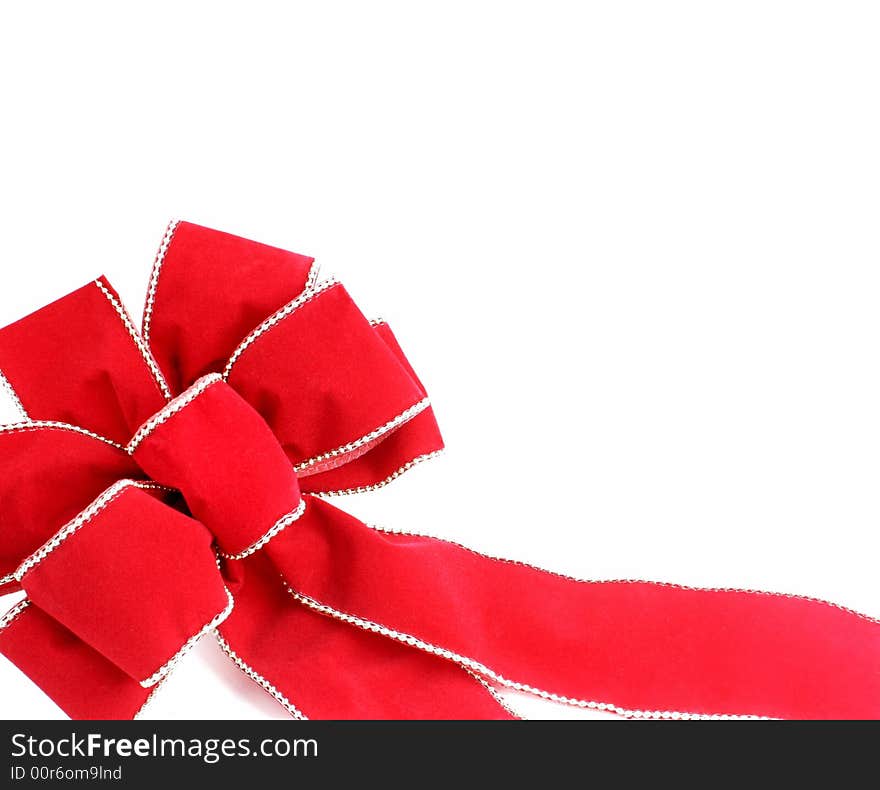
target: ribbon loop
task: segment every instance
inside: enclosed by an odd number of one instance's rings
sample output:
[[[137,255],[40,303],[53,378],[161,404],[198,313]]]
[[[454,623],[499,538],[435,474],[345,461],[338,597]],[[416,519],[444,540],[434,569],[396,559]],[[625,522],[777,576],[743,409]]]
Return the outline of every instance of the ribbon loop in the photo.
[[[395,353],[362,314],[341,284],[327,281],[282,308],[253,331],[239,344],[223,374],[233,388],[264,417],[301,478],[334,469],[360,458],[430,406],[424,391]]]
[[[169,224],[157,255],[149,285],[143,320],[143,334],[174,391],[179,392],[199,377],[222,367],[240,339],[256,325],[306,288],[317,272],[312,258],[183,221]]]
[[[14,573],[20,564],[52,536],[60,526],[71,519],[104,490],[120,479],[140,476],[138,468],[119,446],[63,423],[23,423],[10,426],[0,426],[0,595],[19,589]]]
[[[305,504],[300,495],[296,474],[276,438],[258,413],[217,375],[213,374],[202,378],[146,422],[136,433],[126,448],[134,459],[153,480],[181,491],[192,514],[213,533],[224,556],[238,559],[255,551],[302,514]]]
[[[115,483],[20,565],[15,574],[31,601],[145,687],[157,684],[201,634],[220,623],[231,610],[231,599],[217,570],[210,534],[203,526],[154,497],[155,484],[123,480]]]
[[[155,361],[139,336],[112,286],[102,277],[0,330],[0,369],[9,381],[30,419],[70,423],[123,443],[139,423],[170,399],[170,390]]]

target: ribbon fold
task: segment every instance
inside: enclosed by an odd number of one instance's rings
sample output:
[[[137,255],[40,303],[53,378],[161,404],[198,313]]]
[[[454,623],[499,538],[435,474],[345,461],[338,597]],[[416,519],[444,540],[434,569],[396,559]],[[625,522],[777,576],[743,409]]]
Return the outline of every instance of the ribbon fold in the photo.
[[[377,489],[444,447],[426,391],[386,323],[367,321],[339,282],[320,279],[313,259],[185,222],[167,228],[150,279],[141,332],[136,329],[111,285],[103,277],[0,331],[0,383],[11,390],[25,420],[0,427],[0,594],[23,590],[27,598],[0,618],[0,650],[74,718],[127,718],[137,715],[177,663],[202,635],[213,632],[233,662],[297,718],[511,718],[497,691],[505,687],[585,708],[644,718],[718,717],[873,718],[880,715],[880,620],[826,602],[792,595],[633,581],[581,581],[519,563],[497,559],[437,538],[372,528],[326,501],[326,495]]]

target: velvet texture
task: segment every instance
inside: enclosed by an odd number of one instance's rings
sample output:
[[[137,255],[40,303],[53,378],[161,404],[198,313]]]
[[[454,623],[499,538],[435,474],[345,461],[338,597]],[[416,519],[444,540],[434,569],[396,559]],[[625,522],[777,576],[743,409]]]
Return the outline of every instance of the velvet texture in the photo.
[[[151,278],[142,334],[135,330],[110,285],[102,278],[0,331],[0,365],[28,413],[29,421],[0,429],[0,592],[24,589],[28,599],[0,621],[0,649],[74,718],[131,718],[197,638],[216,629],[239,666],[293,712],[316,718],[509,718],[492,689],[502,685],[630,716],[737,715],[803,718],[880,716],[880,622],[823,601],[767,593],[696,589],[639,581],[581,582],[527,566],[487,557],[440,539],[379,532],[316,495],[380,485],[443,446],[424,388],[387,325],[367,322],[340,284],[317,282],[312,259],[187,223],[170,225]]]

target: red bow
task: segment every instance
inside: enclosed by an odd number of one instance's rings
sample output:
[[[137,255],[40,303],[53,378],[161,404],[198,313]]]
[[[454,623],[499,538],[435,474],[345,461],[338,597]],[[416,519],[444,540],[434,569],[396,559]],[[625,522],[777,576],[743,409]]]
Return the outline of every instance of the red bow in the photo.
[[[713,590],[637,581],[579,581],[514,562],[493,559],[440,539],[376,530],[329,504],[320,495],[377,488],[441,449],[442,443],[425,391],[386,324],[366,321],[339,283],[318,281],[312,259],[186,223],[169,225],[150,280],[142,334],[135,329],[112,287],[102,278],[0,331],[0,366],[27,419],[0,430],[0,594],[23,589],[28,597],[0,620],[0,649],[74,718],[134,717],[188,647],[210,630],[238,666],[296,716],[344,718],[507,718],[494,690],[503,686],[586,708],[652,718],[703,716],[874,717],[880,714],[880,621],[826,602],[795,596],[736,590]]]

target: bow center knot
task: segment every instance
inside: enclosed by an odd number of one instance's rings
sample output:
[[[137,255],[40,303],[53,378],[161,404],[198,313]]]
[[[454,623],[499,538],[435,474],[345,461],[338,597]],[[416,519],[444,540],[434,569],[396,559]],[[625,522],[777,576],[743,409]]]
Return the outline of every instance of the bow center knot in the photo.
[[[178,489],[183,495],[192,514],[213,533],[223,556],[233,559],[240,559],[257,550],[302,514],[305,506],[293,467],[273,433],[260,414],[216,373],[200,379],[142,425],[126,447],[138,464],[155,482]]]

